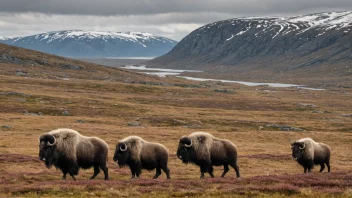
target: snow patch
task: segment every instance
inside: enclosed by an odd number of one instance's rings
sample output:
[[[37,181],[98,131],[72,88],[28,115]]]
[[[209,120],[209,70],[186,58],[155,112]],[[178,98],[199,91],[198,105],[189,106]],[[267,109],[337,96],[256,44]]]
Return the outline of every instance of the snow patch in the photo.
[[[230,40],[234,37],[233,33],[230,38],[226,39],[226,41],[228,41]]]

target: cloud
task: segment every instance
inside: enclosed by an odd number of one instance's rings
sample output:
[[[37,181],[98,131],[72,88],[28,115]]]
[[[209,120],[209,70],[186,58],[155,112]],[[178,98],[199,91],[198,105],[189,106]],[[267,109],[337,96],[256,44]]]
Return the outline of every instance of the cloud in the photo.
[[[343,9],[352,9],[352,1],[350,0],[291,0],[228,0],[73,0],[0,0],[0,12],[35,12],[51,14],[93,15],[144,15],[170,13],[184,13],[207,12],[213,12],[248,15],[249,14],[254,15],[258,14],[283,13],[298,13],[306,10]]]
[[[177,40],[181,40],[185,36],[195,29],[208,23],[226,19],[244,16],[291,16],[318,12],[333,11],[352,10],[352,0],[346,0],[245,0],[140,0],[27,0],[0,0],[0,36],[10,37],[31,35],[44,32],[53,31],[75,29],[102,31],[134,31],[147,32]]]
[[[77,15],[48,14],[38,13],[12,13],[2,12],[0,15],[0,36],[11,37],[26,36],[51,31],[67,30],[74,29],[102,31],[110,31],[121,32],[130,31],[149,32],[159,36],[162,36],[176,40],[180,40],[189,33],[202,25],[212,22],[228,18],[231,18],[231,15],[219,13],[200,13],[196,14],[190,13],[171,13],[148,15],[134,15],[112,16]]]

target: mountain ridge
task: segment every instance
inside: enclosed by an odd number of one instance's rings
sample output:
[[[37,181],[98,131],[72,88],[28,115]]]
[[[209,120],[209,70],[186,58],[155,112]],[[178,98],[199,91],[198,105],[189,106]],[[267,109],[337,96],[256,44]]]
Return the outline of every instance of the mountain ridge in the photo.
[[[3,43],[35,50],[62,56],[71,57],[93,57],[97,58],[106,57],[155,57],[167,53],[178,42],[173,40],[144,32],[112,32],[94,31],[72,30],[65,30],[61,31],[54,31],[30,36],[10,38],[4,40],[0,40],[1,43]]]
[[[250,70],[260,69],[264,68],[275,73],[293,71],[302,68],[325,64],[336,65],[344,65],[352,62],[352,57],[351,53],[352,45],[352,12],[331,12],[289,17],[247,17],[237,18],[219,21],[205,25],[193,31],[183,39],[168,53],[162,56],[156,58],[148,62],[149,65],[161,67],[206,70],[217,72],[222,72],[216,69],[223,66],[229,68],[222,71],[226,72],[251,72]]]

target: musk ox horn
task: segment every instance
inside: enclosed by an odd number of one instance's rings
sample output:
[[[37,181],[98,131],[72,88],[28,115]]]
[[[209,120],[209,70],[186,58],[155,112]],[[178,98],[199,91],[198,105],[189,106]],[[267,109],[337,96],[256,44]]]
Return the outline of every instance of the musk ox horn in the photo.
[[[192,140],[190,138],[190,144],[184,144],[185,147],[191,147],[192,145]]]
[[[302,146],[303,144],[303,147],[299,147],[300,150],[301,148],[301,150],[305,149],[305,142],[303,142]]]
[[[56,139],[57,138],[53,137],[54,138],[54,142],[52,143],[51,144],[48,140],[47,144],[48,146],[52,146],[56,145],[57,141],[56,143]]]
[[[291,150],[293,147],[293,145],[297,142],[291,142],[290,144]]]
[[[126,143],[122,142],[124,144],[125,148],[124,150],[122,147],[122,145],[120,145],[120,150],[123,152],[127,150],[127,146]]]

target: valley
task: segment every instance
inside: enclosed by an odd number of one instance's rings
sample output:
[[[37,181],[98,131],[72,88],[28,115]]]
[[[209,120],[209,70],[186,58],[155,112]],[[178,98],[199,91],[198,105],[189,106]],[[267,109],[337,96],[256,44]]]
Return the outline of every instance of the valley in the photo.
[[[0,197],[36,197],[40,196],[71,197],[187,197],[239,197],[243,196],[260,197],[350,197],[352,192],[352,155],[350,151],[352,142],[352,114],[351,87],[331,86],[323,91],[263,86],[246,86],[242,84],[207,81],[202,82],[192,81],[171,76],[159,77],[122,69],[102,66],[67,58],[59,57],[21,48],[0,45],[0,54],[7,54],[0,64]],[[97,136],[105,140],[110,147],[108,164],[111,181],[104,181],[101,173],[93,180],[88,180],[94,170],[81,170],[75,182],[69,178],[65,181],[61,180],[61,171],[47,168],[38,158],[38,138],[40,134],[61,127],[74,129],[87,136]],[[215,167],[215,179],[207,175],[203,181],[199,179],[199,168],[191,164],[185,165],[175,156],[179,138],[195,131],[206,131],[217,137],[228,139],[238,147],[239,155],[239,165],[242,177],[237,179],[234,170],[230,170],[224,178],[219,178],[223,168]],[[130,170],[126,167],[120,168],[111,160],[118,140],[130,135],[138,135],[149,141],[163,143],[169,150],[169,164],[171,171],[171,180],[166,180],[164,173],[156,180],[151,179],[155,172],[143,171],[140,179],[130,180]],[[319,173],[316,166],[310,174],[303,174],[303,168],[291,159],[290,142],[304,137],[310,137],[317,141],[330,145],[332,149],[331,161],[332,173]],[[304,79],[297,78],[295,83],[303,83]],[[202,77],[210,74],[196,73]]]

